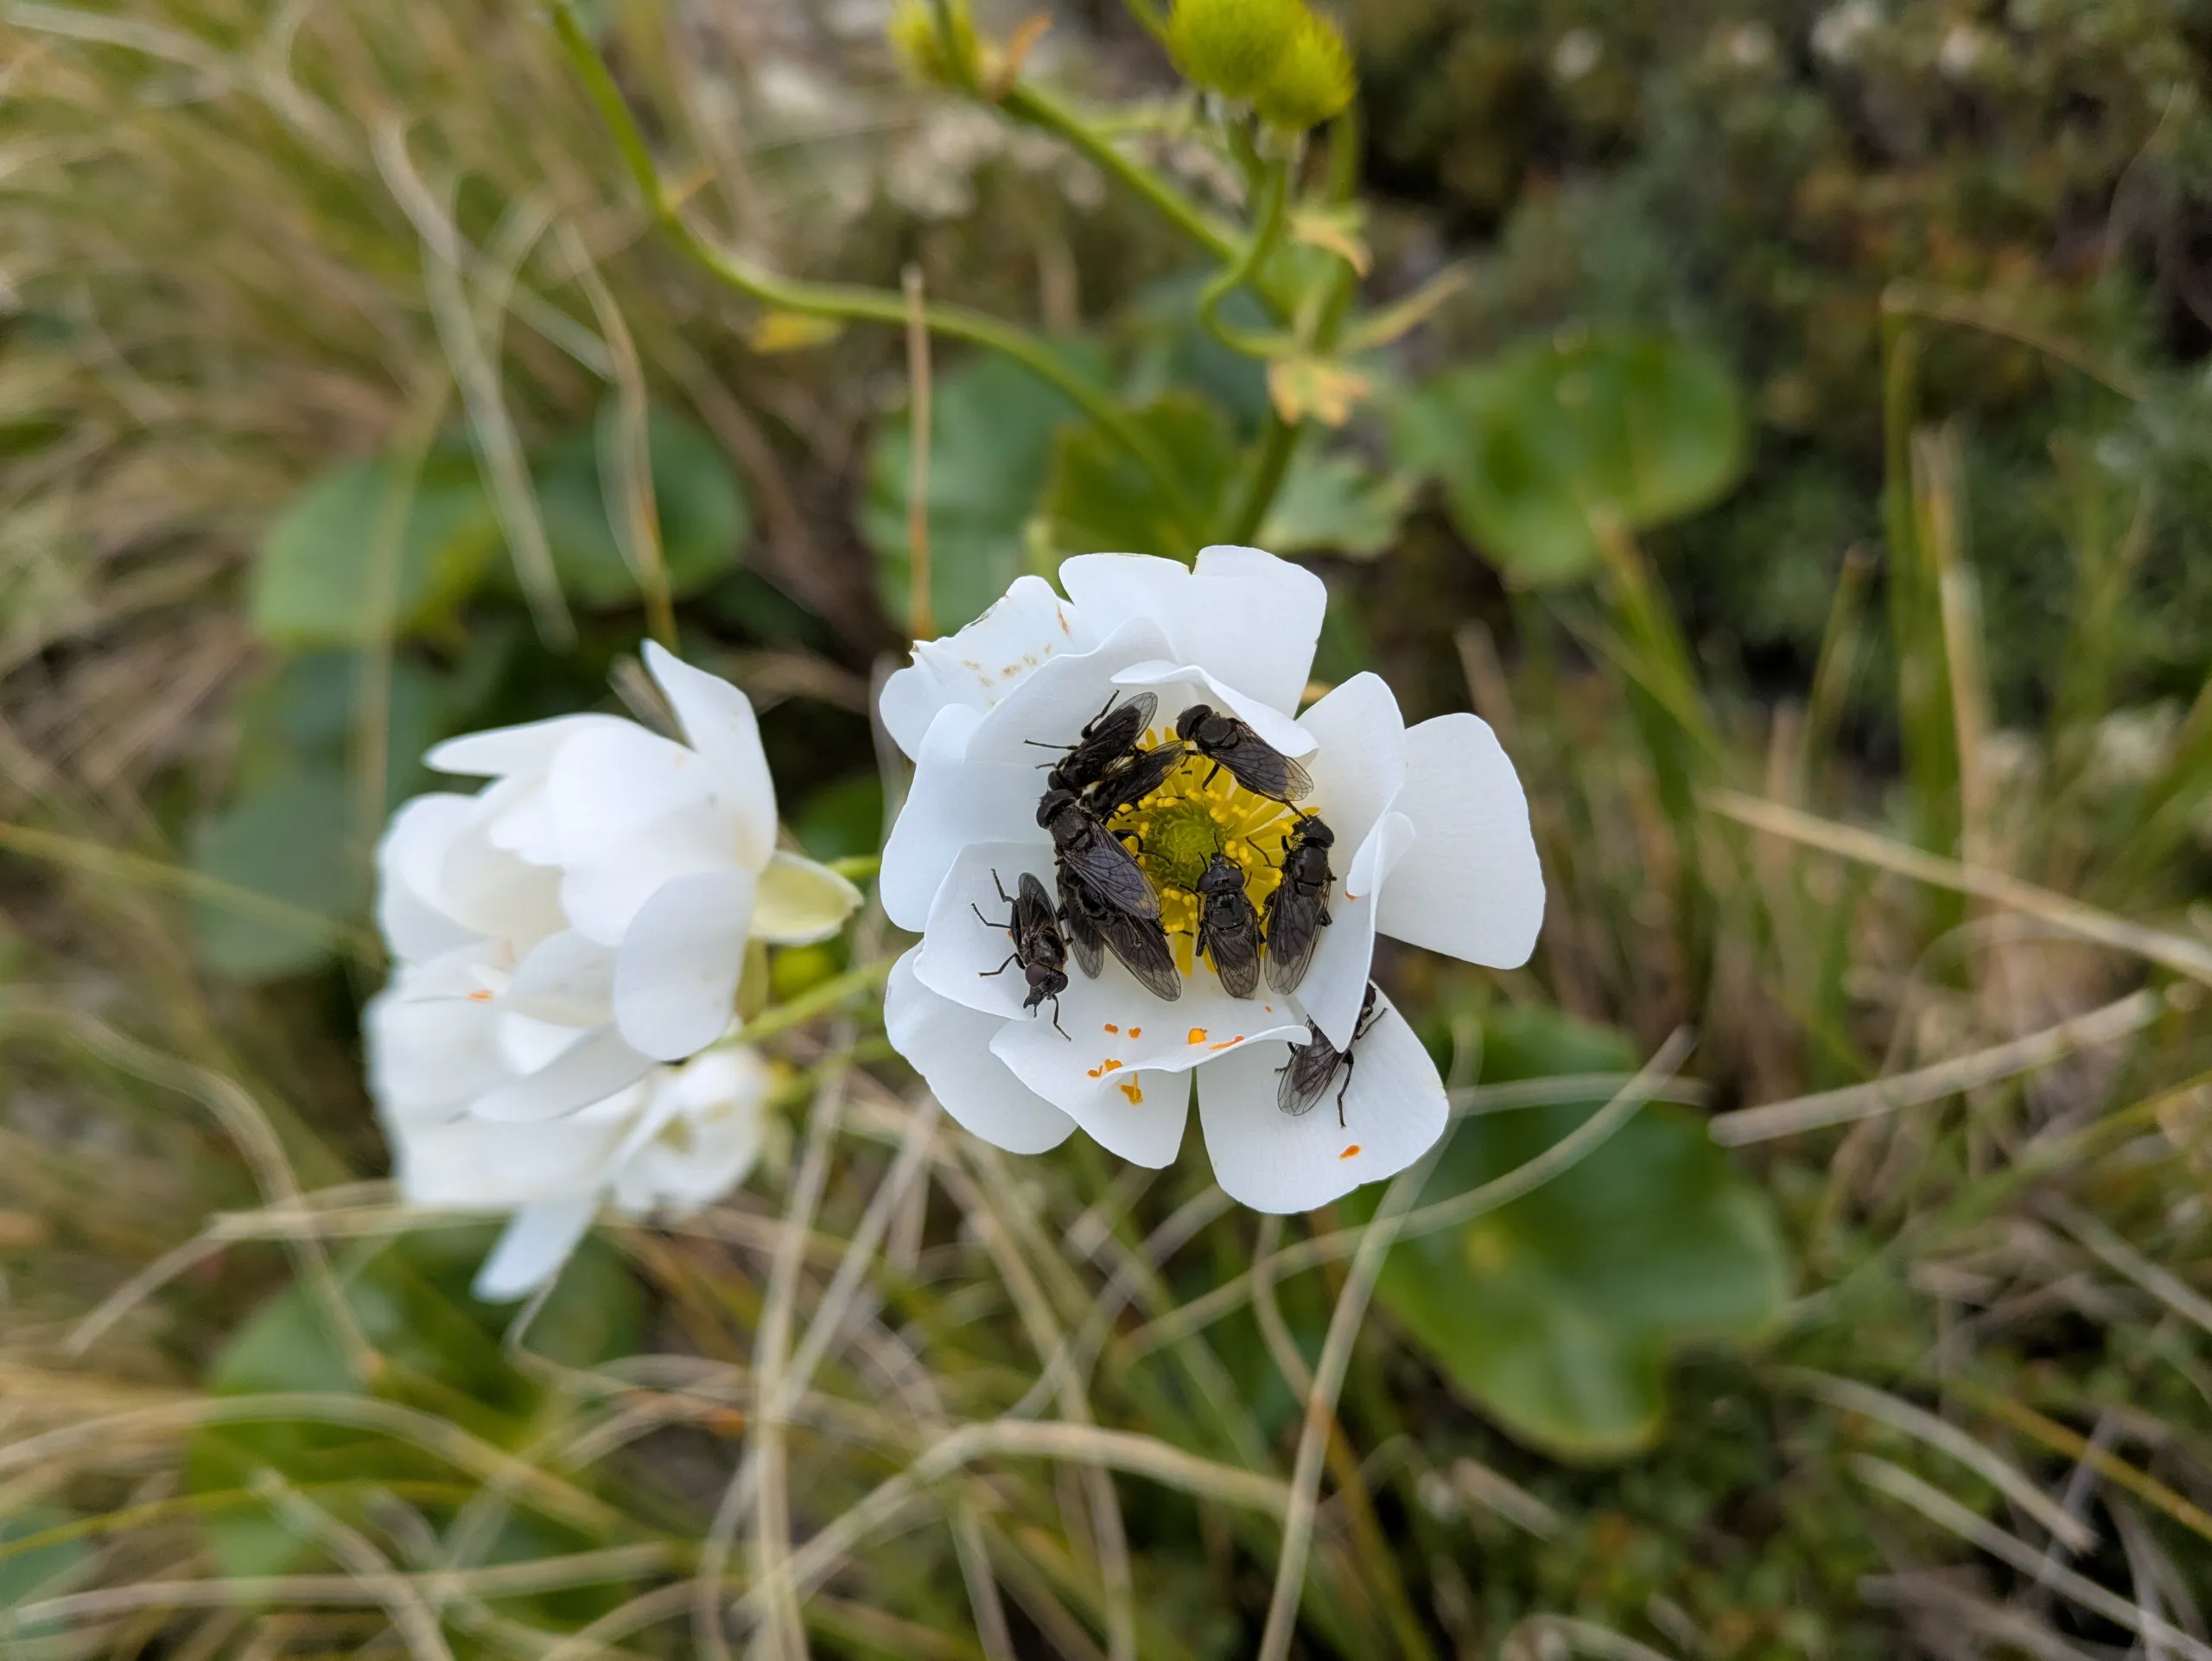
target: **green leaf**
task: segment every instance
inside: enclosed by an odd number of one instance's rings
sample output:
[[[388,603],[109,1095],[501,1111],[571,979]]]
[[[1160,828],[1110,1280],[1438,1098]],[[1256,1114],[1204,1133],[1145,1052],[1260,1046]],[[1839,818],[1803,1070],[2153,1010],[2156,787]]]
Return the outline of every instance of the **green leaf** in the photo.
[[[662,550],[672,593],[679,598],[695,592],[733,569],[752,537],[751,506],[720,446],[693,423],[671,411],[654,407],[647,414],[647,451]],[[612,460],[617,405],[610,399],[595,423],[571,433],[553,446],[533,465],[532,476],[550,548],[564,593],[587,608],[613,608],[635,603],[640,593],[638,576],[611,521],[604,487],[602,452]]]
[[[263,538],[251,581],[250,610],[256,629],[272,643],[296,648],[356,646],[376,638],[380,598],[388,593],[395,635],[416,633],[442,620],[474,589],[500,539],[497,520],[472,461],[465,455],[439,450],[429,456],[411,488],[402,468],[386,457],[347,462],[319,476],[283,509]]]
[[[292,909],[299,921],[292,926],[266,913],[204,899],[195,903],[195,933],[202,959],[219,972],[242,980],[258,981],[303,971],[325,961],[345,920],[359,915],[366,902],[366,869],[349,847],[351,785],[344,768],[334,761],[317,761],[268,774],[198,826],[190,848],[191,868],[203,875]]]
[[[1484,365],[1453,372],[1395,404],[1391,425],[1401,462],[1440,479],[1457,527],[1517,583],[1541,584],[1570,582],[1586,575],[1600,557],[1592,517],[1610,513],[1631,530],[1663,524],[1702,508],[1733,487],[1745,464],[1746,426],[1739,392],[1723,365],[1696,347],[1662,338],[1602,333],[1517,348]]]
[[[1065,430],[1056,448],[1044,506],[1053,545],[1065,552],[1114,551],[1145,553],[1191,561],[1200,548],[1215,540],[1225,519],[1224,505],[1236,479],[1238,454],[1226,418],[1218,408],[1189,391],[1172,391],[1134,414],[1134,421],[1169,468],[1175,489],[1169,490],[1126,444],[1095,423]]]
[[[1413,497],[1413,480],[1403,475],[1376,478],[1355,457],[1343,453],[1301,452],[1293,464],[1256,538],[1260,545],[1279,554],[1326,551],[1369,558],[1383,551],[1394,540]]]
[[[927,501],[932,605],[938,628],[948,633],[981,614],[1025,570],[1025,530],[1046,486],[1056,432],[1078,413],[1062,393],[1014,361],[992,353],[970,360],[937,380],[933,391]],[[907,512],[912,451],[909,422],[904,415],[880,423],[869,447],[867,494],[859,517],[861,534],[877,557],[879,590],[887,614],[902,621],[907,616],[910,583]],[[1062,357],[1082,373],[1103,374],[1103,360],[1094,348],[1073,344],[1059,347]]]
[[[25,1638],[57,1632],[59,1622],[41,1620],[17,1627],[9,1621],[7,1613],[37,1597],[55,1594],[65,1589],[70,1579],[91,1559],[91,1549],[83,1537],[72,1537],[41,1544],[0,1557],[0,1637]],[[0,1548],[6,1548],[77,1521],[73,1513],[51,1505],[35,1504],[0,1518]]]
[[[346,1304],[383,1364],[372,1391],[353,1378],[316,1299],[297,1282],[275,1295],[228,1341],[208,1375],[208,1387],[217,1397],[281,1393],[356,1397],[370,1394],[435,1415],[501,1447],[519,1448],[530,1440],[548,1403],[543,1385],[518,1371],[501,1351],[500,1334],[513,1311],[476,1303],[466,1289],[493,1238],[490,1229],[473,1227],[410,1235],[358,1261],[341,1278]],[[249,1489],[256,1472],[270,1468],[343,1520],[355,1520],[366,1487],[401,1482],[472,1487],[474,1480],[417,1444],[349,1426],[308,1419],[212,1425],[194,1435],[185,1461],[191,1492],[235,1496]],[[587,1366],[634,1348],[643,1306],[637,1287],[611,1251],[588,1240],[564,1270],[557,1287],[529,1330],[530,1348],[570,1366]],[[314,1561],[318,1550],[281,1518],[251,1501],[211,1510],[206,1526],[220,1571],[232,1576],[293,1573]],[[417,1503],[432,1518],[451,1515],[452,1504]],[[533,1520],[524,1524],[537,1537],[555,1526]]]
[[[1471,1400],[1518,1439],[1564,1458],[1591,1461],[1621,1457],[1651,1444],[1662,1425],[1668,1358],[1683,1343],[1751,1340],[1770,1326],[1789,1292],[1789,1264],[1771,1208],[1705,1134],[1703,1116],[1677,1106],[1650,1104],[1566,1174],[1465,1226],[1399,1243],[1387,1261],[1376,1296]],[[1476,1116],[1460,1123],[1421,1198],[1423,1204],[1447,1199],[1506,1174],[1557,1142],[1603,1104],[1602,1091],[1585,1102]],[[1597,1071],[1630,1072],[1637,1061],[1624,1039],[1551,1011],[1535,1009],[1495,1016],[1484,1029],[1484,1082]]]

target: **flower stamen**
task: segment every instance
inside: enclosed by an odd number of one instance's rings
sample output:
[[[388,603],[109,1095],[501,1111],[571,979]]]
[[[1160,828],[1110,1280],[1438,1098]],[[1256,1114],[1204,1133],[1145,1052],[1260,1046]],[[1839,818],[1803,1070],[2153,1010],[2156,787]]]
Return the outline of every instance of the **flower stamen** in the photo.
[[[1228,770],[1193,753],[1150,794],[1113,816],[1109,829],[1135,835],[1134,854],[1160,896],[1161,917],[1178,967],[1186,978],[1194,972],[1198,910],[1196,886],[1216,854],[1225,856],[1243,873],[1247,898],[1261,910],[1280,881],[1284,846],[1297,818],[1289,806],[1243,788]],[[1139,748],[1151,749],[1167,741],[1167,735],[1147,733]]]

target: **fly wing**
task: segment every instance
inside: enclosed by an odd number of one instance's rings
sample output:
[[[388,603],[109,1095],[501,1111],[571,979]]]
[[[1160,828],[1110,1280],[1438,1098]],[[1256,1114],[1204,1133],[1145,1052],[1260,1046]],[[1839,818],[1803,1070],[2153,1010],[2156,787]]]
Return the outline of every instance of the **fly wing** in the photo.
[[[1078,966],[1088,977],[1096,978],[1103,966],[1105,939],[1094,913],[1096,903],[1091,895],[1071,880],[1064,868],[1057,878],[1061,902],[1060,917]]]
[[[1157,707],[1156,693],[1141,692],[1090,722],[1059,767],[1060,773],[1073,781],[1071,787],[1081,788],[1098,781],[1118,759],[1133,748],[1149,727]]]
[[[1255,993],[1260,972],[1258,920],[1249,901],[1240,894],[1222,896],[1209,896],[1201,913],[1198,946],[1209,957],[1224,990],[1236,998],[1249,998]]]
[[[1092,791],[1089,804],[1092,811],[1103,821],[1124,807],[1135,805],[1160,787],[1188,754],[1188,747],[1180,741],[1170,741],[1150,749],[1135,751],[1108,768]]]
[[[1014,908],[1014,939],[1027,965],[1034,959],[1058,967],[1065,957],[1065,947],[1054,905],[1037,876],[1025,872],[1020,881]]]
[[[1294,1117],[1309,1112],[1322,1098],[1341,1061],[1341,1054],[1317,1029],[1311,1043],[1292,1047],[1287,1064],[1278,1072],[1277,1104],[1281,1112]]]
[[[1268,983],[1275,992],[1287,996],[1294,991],[1307,973],[1319,945],[1322,897],[1300,893],[1287,880],[1268,894],[1264,928]]]
[[[1160,916],[1159,896],[1129,851],[1113,836],[1094,824],[1087,834],[1059,849],[1063,872],[1077,879],[1092,890],[1103,903],[1099,909],[1108,913],[1128,913],[1156,923]]]
[[[1111,911],[1098,919],[1105,943],[1117,958],[1144,986],[1165,1002],[1179,999],[1182,983],[1163,928],[1157,918],[1146,919]]]
[[[1301,799],[1311,793],[1313,785],[1309,773],[1297,761],[1280,753],[1245,722],[1224,716],[1236,729],[1230,742],[1207,751],[1210,756],[1228,769],[1241,785],[1256,794],[1287,802]]]

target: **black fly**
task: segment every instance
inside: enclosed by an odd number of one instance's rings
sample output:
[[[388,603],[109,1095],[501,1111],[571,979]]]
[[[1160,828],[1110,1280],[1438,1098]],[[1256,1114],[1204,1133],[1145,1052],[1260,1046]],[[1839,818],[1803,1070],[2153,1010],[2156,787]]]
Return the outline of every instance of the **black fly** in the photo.
[[[1317,815],[1302,815],[1286,841],[1281,881],[1268,898],[1264,919],[1268,983],[1274,991],[1287,996],[1294,991],[1307,973],[1318,945],[1320,928],[1332,921],[1327,902],[1333,877],[1327,854],[1334,841],[1333,832]]]
[[[1291,1046],[1289,1059],[1278,1073],[1277,1106],[1287,1115],[1301,1116],[1316,1105],[1341,1067],[1344,1077],[1336,1096],[1340,1128],[1344,1125],[1344,1104],[1357,1060],[1355,1047],[1382,1013],[1376,1007],[1377,987],[1369,981],[1350,1043],[1339,1052],[1316,1027],[1308,1044]]]
[[[995,870],[992,873],[999,897],[1012,907],[1010,916],[1001,924],[987,918],[971,902],[971,910],[988,926],[1003,928],[1014,943],[1014,950],[995,971],[978,972],[986,977],[999,975],[1019,961],[1029,989],[1022,1008],[1032,1012],[1049,998],[1054,1008],[1053,1024],[1065,1038],[1070,1036],[1060,1024],[1058,996],[1069,985],[1065,969],[1067,949],[1053,906],[1039,879],[1026,872],[1019,879],[1016,898],[1007,896]]]
[[[1198,703],[1185,710],[1176,722],[1175,734],[1215,765],[1206,781],[1210,784],[1215,773],[1225,767],[1240,785],[1259,795],[1289,803],[1310,794],[1313,782],[1306,770],[1262,739],[1250,726],[1234,716]]]
[[[1180,982],[1160,920],[1159,898],[1135,859],[1071,791],[1056,789],[1047,792],[1039,802],[1036,821],[1053,836],[1063,918],[1081,968],[1095,976],[1100,946],[1109,949],[1154,994],[1168,1002],[1179,996]]]
[[[1109,765],[1103,776],[1084,794],[1086,806],[1103,821],[1122,810],[1133,805],[1158,789],[1190,754],[1185,744],[1172,740],[1149,749],[1135,749]]]
[[[1111,702],[1083,729],[1077,743],[1069,747],[1047,776],[1050,790],[1079,793],[1101,782],[1117,764],[1125,764],[1150,726],[1157,707],[1157,694],[1144,690],[1117,707]],[[1055,748],[1033,740],[1027,741],[1046,748]]]
[[[1250,998],[1257,990],[1262,937],[1259,915],[1246,894],[1243,873],[1224,856],[1217,852],[1195,888],[1200,903],[1196,945],[1200,952],[1209,955],[1224,989],[1234,998]]]

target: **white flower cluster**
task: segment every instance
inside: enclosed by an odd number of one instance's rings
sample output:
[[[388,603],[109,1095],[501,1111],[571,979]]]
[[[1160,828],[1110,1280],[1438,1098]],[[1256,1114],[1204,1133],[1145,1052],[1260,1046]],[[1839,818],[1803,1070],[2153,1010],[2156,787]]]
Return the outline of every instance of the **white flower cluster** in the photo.
[[[414,1204],[514,1213],[476,1286],[486,1299],[520,1296],[555,1274],[605,1200],[632,1214],[707,1204],[741,1181],[757,1155],[770,1069],[752,1052],[724,1047],[749,938],[798,944],[834,935],[860,896],[829,869],[776,849],[776,799],[750,703],[734,687],[648,645],[645,659],[684,734],[681,743],[616,716],[583,714],[456,738],[429,753],[434,768],[493,780],[476,794],[428,793],[395,815],[379,850],[379,921],[395,962],[391,983],[371,1002],[365,1021],[370,1084],[391,1140],[401,1193]]]
[[[1217,1181],[1236,1200],[1269,1212],[1309,1209],[1409,1166],[1449,1122],[1443,1083],[1420,1040],[1370,977],[1377,934],[1498,968],[1526,961],[1542,921],[1544,890],[1521,783],[1487,725],[1465,713],[1406,726],[1389,686],[1361,673],[1300,711],[1326,597],[1317,576],[1255,549],[1214,547],[1196,562],[1093,554],[1062,564],[1063,595],[1031,576],[957,635],[922,644],[883,690],[881,717],[917,770],[881,861],[880,898],[890,921],[922,937],[890,974],[884,1015],[888,1037],[966,1130],[1015,1153],[1048,1150],[1077,1129],[1128,1161],[1161,1168],[1179,1155],[1193,1090]],[[685,741],[604,715],[575,716],[455,739],[430,753],[434,767],[492,780],[475,795],[427,794],[397,813],[380,849],[380,920],[397,966],[365,1017],[371,1080],[409,1200],[514,1213],[477,1285],[485,1297],[518,1296],[552,1276],[605,1202],[633,1214],[708,1204],[743,1178],[760,1147],[768,1064],[728,1042],[748,939],[798,944],[834,934],[860,896],[829,869],[776,850],[776,799],[751,707],[738,690],[649,646],[645,655]]]

